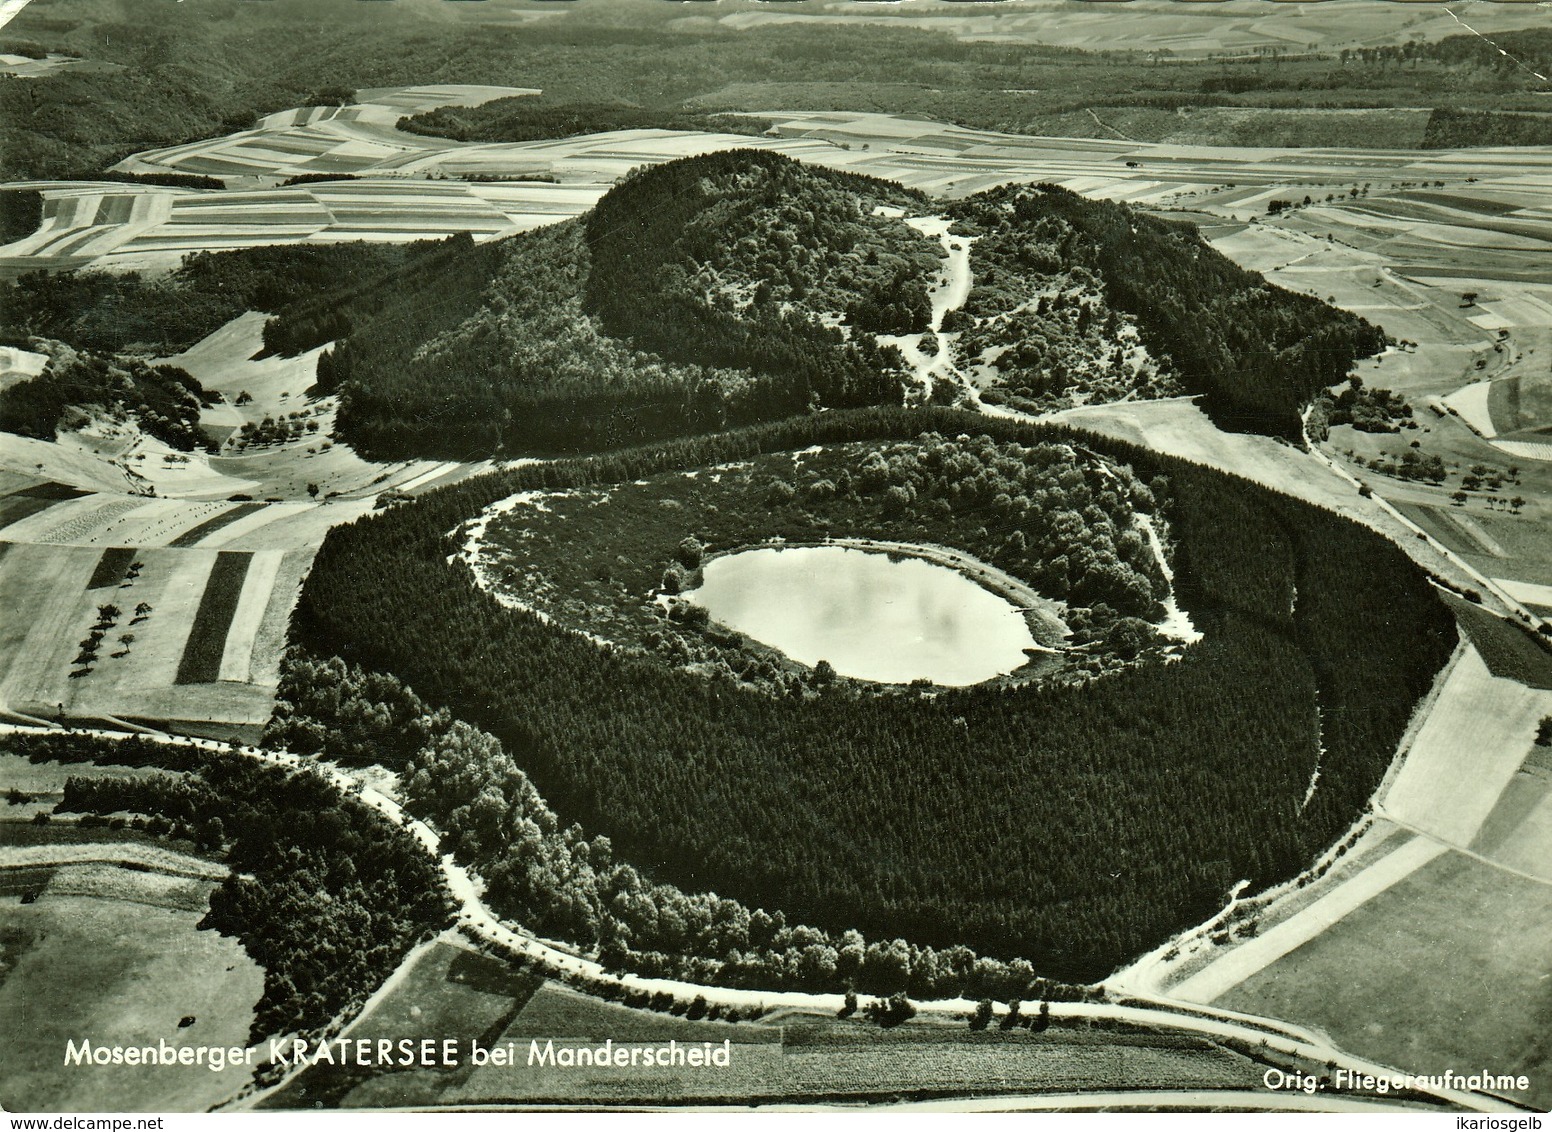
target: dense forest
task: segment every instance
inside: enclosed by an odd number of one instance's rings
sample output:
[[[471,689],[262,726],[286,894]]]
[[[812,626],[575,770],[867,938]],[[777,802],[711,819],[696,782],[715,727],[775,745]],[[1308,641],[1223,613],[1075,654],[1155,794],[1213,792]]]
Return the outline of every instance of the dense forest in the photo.
[[[298,321],[357,329],[320,362],[320,383],[341,393],[340,434],[366,455],[388,458],[593,451],[835,407],[890,403],[903,396],[895,361],[866,332],[852,337],[819,317],[831,312],[874,325],[925,325],[927,310],[924,276],[938,261],[937,249],[897,219],[873,214],[879,205],[925,205],[916,196],[885,182],[806,167],[779,155],[741,151],[690,158],[636,174],[609,193],[589,217],[473,248],[375,282],[372,287],[285,311],[266,340],[315,345]]]
[[[649,109],[624,103],[590,103],[556,102],[541,95],[499,99],[474,107],[443,107],[399,119],[398,128],[407,132],[467,142],[520,142],[569,137],[584,134],[636,129],[660,129],[748,135],[762,135],[770,126],[769,120],[749,115]]]
[[[108,357],[76,351],[57,343],[32,343],[45,346],[51,358],[41,374],[0,389],[0,431],[51,441],[59,429],[86,423],[92,412],[101,412],[118,421],[133,416],[143,431],[180,451],[189,452],[205,443],[198,426],[201,408],[211,398],[196,379],[177,366],[150,364],[138,358]]]
[[[1354,360],[1384,349],[1384,333],[1360,317],[1275,286],[1207,246],[1192,225],[1151,217],[1123,204],[1086,198],[1054,185],[996,188],[954,204],[950,214],[978,238],[971,252],[975,282],[966,313],[988,317],[1032,303],[1058,309],[1042,323],[1058,321],[1062,308],[1078,308],[1069,318],[1079,327],[1113,320],[1117,310],[1135,322],[1142,344],[1164,372],[1188,392],[1203,394],[1203,407],[1221,428],[1301,439],[1300,411],[1317,392],[1343,380]],[[1038,323],[991,341],[1011,351],[1017,387],[1058,395],[1070,386],[1084,389],[1083,370],[1069,361],[1073,352],[1048,345]],[[1102,291],[1103,304],[1082,296],[1083,289]],[[1126,365],[1116,356],[1112,368]]]
[[[34,190],[0,190],[0,245],[9,244],[34,233],[42,222],[43,201],[41,193]]]
[[[1041,654],[1037,670],[1020,669],[1015,678],[1050,677],[1056,668],[1079,680],[1163,643],[1147,621],[1158,618],[1168,586],[1133,509],[1155,510],[1155,494],[1168,489],[1162,477],[1150,485],[1062,445],[1025,445],[927,434],[910,442],[836,445],[815,452],[771,454],[705,476],[668,473],[598,491],[545,493],[502,515],[481,517],[481,548],[470,558],[500,593],[567,626],[707,676],[726,676],[780,695],[818,694],[835,676],[806,668],[707,619],[697,604],[674,596],[699,586],[703,559],[773,539],[797,546],[830,538],[860,538],[954,547],[1006,572],[1048,598],[1048,612],[1032,611],[1027,617],[1034,640],[1064,649],[1064,655]]]
[[[1421,144],[1422,148],[1439,149],[1462,148],[1477,146],[1544,146],[1552,144],[1552,114],[1502,113],[1477,110],[1436,109],[1430,114]]]
[[[896,940],[868,942],[857,930],[829,933],[708,892],[690,894],[653,880],[614,855],[608,837],[588,837],[577,824],[563,824],[495,737],[429,707],[392,676],[350,668],[337,658],[316,661],[294,651],[289,655],[275,714],[265,734],[265,745],[353,761],[382,762],[397,768],[407,810],[443,831],[445,848],[488,880],[486,900],[503,918],[548,937],[576,941],[595,951],[606,966],[645,974],[759,989],[852,990],[881,995],[905,992],[919,998],[990,995],[1002,998],[1069,1000],[1091,994],[1083,988],[1040,977],[1028,961],[998,962],[958,945],[940,950]]]
[[[1341,834],[1378,785],[1412,708],[1454,644],[1453,622],[1402,551],[1353,523],[1222,474],[1097,439],[940,410],[840,412],[596,458],[518,468],[456,485],[331,532],[306,584],[292,625],[297,643],[407,680],[427,702],[493,734],[563,819],[611,840],[614,852],[660,882],[730,897],[822,928],[1023,957],[1048,977],[1088,982],[1219,906],[1234,882],[1265,885],[1293,874]],[[830,442],[911,439],[929,431],[1020,442],[1079,441],[1130,465],[1140,477],[1168,476],[1180,600],[1207,636],[1175,663],[1138,667],[1081,687],[969,688],[922,699],[835,695],[779,700],[610,651],[501,606],[454,556],[458,525],[512,492],[596,486]]]
[[[879,209],[926,209],[928,198],[892,182],[805,165],[787,156],[760,150],[728,150],[638,170],[602,199],[585,220],[592,262],[586,302],[610,334],[628,338],[669,359],[705,361],[758,372],[809,374],[813,384],[838,363],[828,358],[847,337],[817,317],[840,312],[860,331],[894,333],[925,330],[930,312],[924,279],[940,258],[938,251],[897,219],[877,213]]]
[[[193,842],[224,857],[233,871],[211,894],[209,911],[198,927],[234,937],[265,971],[265,987],[248,1040],[322,1030],[338,1013],[360,1005],[399,964],[410,947],[451,922],[451,906],[438,867],[413,837],[312,770],[281,767],[231,753],[167,746],[136,738],[115,741],[68,734],[18,735],[7,737],[7,749],[33,760],[160,768],[151,776],[69,777],[57,812],[107,815],[124,812],[146,819],[145,830]]]

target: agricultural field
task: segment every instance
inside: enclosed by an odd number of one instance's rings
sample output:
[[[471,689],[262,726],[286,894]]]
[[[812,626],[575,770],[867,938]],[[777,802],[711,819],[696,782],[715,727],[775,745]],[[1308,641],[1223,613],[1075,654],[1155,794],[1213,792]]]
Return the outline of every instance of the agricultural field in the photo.
[[[110,1044],[245,1045],[264,975],[234,939],[194,929],[205,910],[213,880],[193,881],[111,866],[67,864],[27,868],[26,890],[37,898],[26,904],[15,887],[0,888],[0,1008],[9,1022],[0,1032],[0,1062],[6,1066],[0,1102],[9,1111],[134,1111],[201,1110],[241,1088],[252,1070],[235,1066],[216,1073],[203,1065],[149,1071],[130,1066],[63,1067],[61,1053],[66,1039]],[[0,885],[11,875],[10,859],[18,850],[0,847]]]
[[[441,1097],[442,1103],[579,1099],[597,1102],[663,1099],[686,1101],[872,1098],[991,1095],[1014,1092],[1070,1092],[1109,1088],[1231,1089],[1253,1086],[1260,1069],[1247,1059],[1193,1039],[1055,1028],[1037,1036],[1023,1031],[968,1033],[963,1024],[911,1024],[887,1031],[861,1021],[840,1023],[822,1016],[779,1016],[771,1022],[731,1026],[654,1018],[649,1015],[637,1022],[621,1016],[636,1012],[586,999],[551,983],[534,996],[499,1040],[525,1050],[532,1039],[569,1038],[578,1045],[612,1035],[618,1041],[732,1041],[730,1070],[714,1072],[654,1067],[629,1074],[527,1067],[481,1069]]]
[[[41,266],[62,269],[91,265],[122,270],[172,267],[191,252],[302,242],[390,241],[407,242],[466,231],[481,239],[522,231],[582,213],[604,192],[602,186],[521,182],[490,184],[419,180],[406,173],[389,179],[376,178],[268,189],[236,189],[218,193],[100,183],[48,183],[43,226],[34,234],[0,249],[0,276]]]
[[[1434,707],[1415,736],[1379,807],[1382,814],[1450,845],[1469,846],[1531,749],[1539,720],[1552,712],[1552,691],[1532,688],[1491,672],[1473,646],[1455,664]],[[1539,647],[1522,634],[1531,650]]]
[[[495,99],[538,95],[541,91],[523,88],[433,85],[360,91],[351,105],[303,107],[264,116],[255,128],[229,137],[134,155],[115,165],[116,171],[134,173],[174,172],[240,179],[328,174],[353,177],[413,170],[430,155],[451,145],[430,139],[410,147],[411,137],[395,128],[399,118],[435,108],[473,106]]]
[[[497,1103],[661,1103],[668,1101],[851,1099],[1132,1088],[1251,1089],[1261,1069],[1246,1058],[1197,1039],[1059,1026],[1037,1036],[1025,1031],[970,1033],[963,1023],[911,1024],[892,1030],[817,1014],[783,1011],[758,1022],[733,1024],[630,1009],[512,970],[500,961],[467,952],[461,944],[442,942],[421,956],[382,1001],[351,1028],[350,1037],[397,1036],[408,1026],[430,1037],[476,1038],[485,1049],[514,1045],[518,1065],[382,1072],[314,1067],[265,1100],[263,1108],[448,1106]],[[556,1048],[600,1043],[607,1038],[618,1044],[732,1042],[730,1069],[640,1068],[630,1074],[527,1065],[529,1042],[553,1042]]]
[[[1543,1111],[1552,1100],[1545,1068],[1552,1060],[1547,1027],[1546,941],[1552,934],[1552,886],[1451,850],[1439,856],[1348,914],[1326,931],[1213,1000],[1219,1006],[1320,1027],[1347,1050],[1417,1072],[1475,1072],[1480,1068],[1530,1076],[1532,1091],[1514,1099]]]
[[[1449,287],[1459,278],[1490,278],[1507,286],[1532,282],[1547,220],[1534,210],[1549,176],[1547,161],[1533,152],[1382,150],[1169,144],[1101,138],[1028,137],[876,113],[806,111],[774,115],[768,138],[659,130],[634,130],[530,142],[461,143],[373,126],[392,135],[392,166],[359,166],[361,180],[211,192],[94,183],[18,185],[45,189],[45,221],[38,233],[0,250],[0,267],[171,264],[181,252],[311,240],[411,240],[466,231],[483,240],[579,215],[631,168],[728,148],[768,149],[821,165],[882,177],[936,194],[959,198],[1004,183],[1049,181],[1091,196],[1245,222],[1266,217],[1269,200],[1291,193],[1317,202],[1276,223],[1282,244],[1308,234],[1284,285],[1327,293],[1329,278],[1396,264],[1398,275],[1417,274],[1428,286]],[[298,169],[299,157],[263,145],[290,145],[296,135],[346,127],[300,109],[266,119],[256,131],[127,158],[125,168],[193,171],[204,153],[244,152],[243,165],[211,156],[201,168],[278,180]],[[505,183],[468,183],[420,178],[468,174],[502,178]],[[438,98],[455,99],[460,88],[439,88]],[[1484,212],[1480,199],[1504,207]]]
[[[1537,748],[1524,762],[1501,796],[1497,805],[1482,826],[1471,846],[1472,851],[1498,864],[1544,881],[1552,881],[1552,796],[1552,767],[1548,767],[1545,748]]]

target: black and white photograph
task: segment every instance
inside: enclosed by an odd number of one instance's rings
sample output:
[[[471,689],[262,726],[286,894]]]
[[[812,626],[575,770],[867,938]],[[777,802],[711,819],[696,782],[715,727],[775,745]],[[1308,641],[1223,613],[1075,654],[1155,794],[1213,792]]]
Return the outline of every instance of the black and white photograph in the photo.
[[[227,1119],[467,1120],[775,1111],[848,1122],[895,1114],[1015,1113],[1112,1126],[1199,1113],[1347,1121],[1431,1116],[1434,1127],[1532,1132],[1552,1106],[1552,6],[1526,0],[0,0],[0,1107],[14,1129],[188,1129]]]

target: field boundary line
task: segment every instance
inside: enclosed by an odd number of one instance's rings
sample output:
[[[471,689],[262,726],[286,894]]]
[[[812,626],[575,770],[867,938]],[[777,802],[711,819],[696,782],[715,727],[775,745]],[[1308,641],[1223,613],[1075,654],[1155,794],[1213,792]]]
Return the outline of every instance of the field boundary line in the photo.
[[[9,847],[0,853],[0,871],[99,864],[145,868],[164,875],[201,880],[221,880],[231,874],[230,868],[187,858],[188,864],[172,859],[178,855],[152,847],[120,843],[95,844],[52,844]]]
[[[1385,815],[1387,819],[1399,827],[1405,829],[1419,837],[1435,843],[1445,851],[1458,853],[1481,863],[1531,882],[1552,888],[1552,878],[1540,877],[1502,862],[1493,859],[1475,850],[1454,843],[1412,825],[1401,819]]]
[[[1445,853],[1449,847],[1416,837],[1395,848],[1311,904],[1269,930],[1237,946],[1169,990],[1171,996],[1208,1004],[1317,937],[1349,914]]]

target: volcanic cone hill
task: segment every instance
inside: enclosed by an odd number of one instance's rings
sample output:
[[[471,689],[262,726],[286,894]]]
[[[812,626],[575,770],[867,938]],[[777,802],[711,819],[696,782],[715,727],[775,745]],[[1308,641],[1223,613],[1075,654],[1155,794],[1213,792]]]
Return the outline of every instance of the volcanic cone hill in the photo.
[[[294,248],[206,255],[168,281],[75,279],[68,315],[13,318],[13,334],[49,334],[58,324],[112,326],[114,309],[175,309],[189,288],[231,296],[216,314],[264,294],[255,267],[286,275],[292,258],[307,282],[296,295],[272,296],[265,346],[288,355],[333,342],[318,364],[319,390],[340,392],[339,436],[371,459],[463,458],[591,452],[780,419],[825,409],[896,405],[928,392],[908,370],[897,344],[914,340],[917,353],[946,361],[931,391],[934,401],[1003,403],[1027,413],[1128,398],[1197,393],[1220,426],[1299,438],[1299,411],[1318,390],[1342,380],[1354,359],[1384,346],[1380,329],[1316,300],[1276,288],[1212,250],[1193,227],[1047,186],[1002,188],[945,205],[889,182],[808,165],[769,151],[732,150],[678,160],[631,173],[584,217],[481,245],[462,235],[397,251]],[[945,311],[949,244],[970,245],[966,301]],[[135,323],[136,341],[161,332]],[[103,339],[104,351],[134,346]]]

